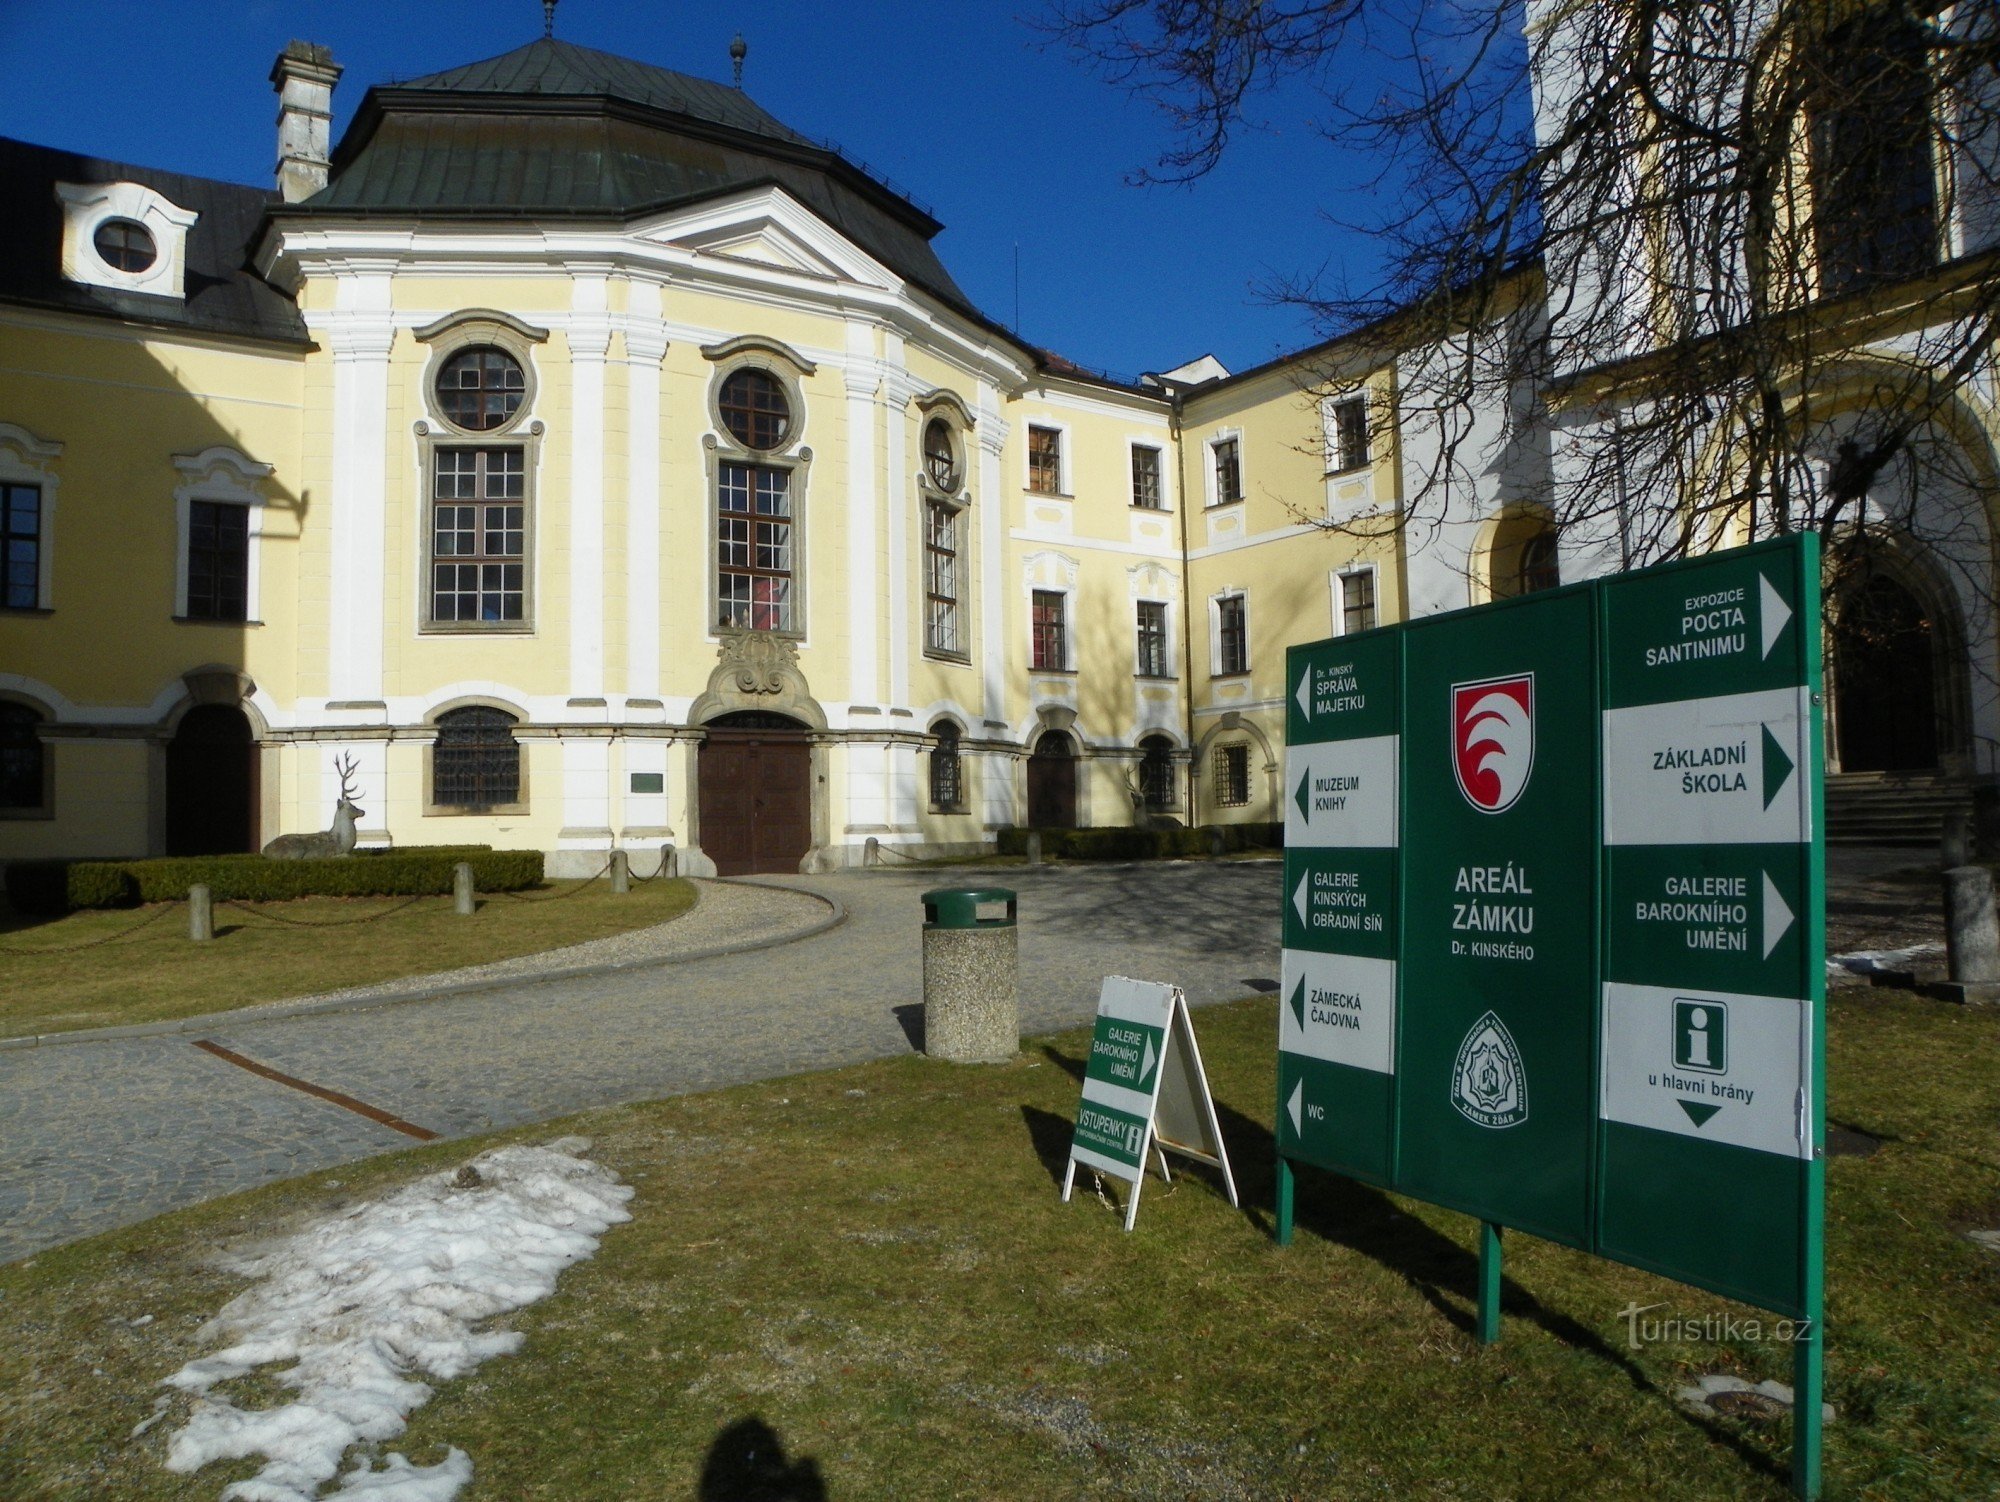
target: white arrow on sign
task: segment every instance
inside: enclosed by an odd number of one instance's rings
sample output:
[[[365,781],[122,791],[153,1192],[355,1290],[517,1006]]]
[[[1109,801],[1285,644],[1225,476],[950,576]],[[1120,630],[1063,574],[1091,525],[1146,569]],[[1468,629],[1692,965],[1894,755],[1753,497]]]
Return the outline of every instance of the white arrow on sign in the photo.
[[[1296,694],[1296,698],[1303,716],[1310,722],[1311,716],[1310,688],[1312,676],[1312,667],[1308,664],[1301,678]]]
[[[1307,890],[1310,879],[1310,873],[1302,874],[1302,879],[1293,897],[1293,903],[1298,914],[1302,925],[1307,923]]]
[[[1141,1083],[1151,1075],[1156,1058],[1155,1053],[1149,1037],[1146,1041],[1140,1079]]]
[[[1296,1083],[1286,1107],[1287,1113],[1293,1125],[1295,1135],[1302,1135],[1302,1106],[1303,1080]]]
[[[1763,658],[1768,658],[1778,637],[1793,615],[1791,610],[1765,576],[1760,573],[1760,617]]]
[[[1795,921],[1795,916],[1766,871],[1763,875],[1763,923],[1764,945],[1763,957],[1767,959]]]

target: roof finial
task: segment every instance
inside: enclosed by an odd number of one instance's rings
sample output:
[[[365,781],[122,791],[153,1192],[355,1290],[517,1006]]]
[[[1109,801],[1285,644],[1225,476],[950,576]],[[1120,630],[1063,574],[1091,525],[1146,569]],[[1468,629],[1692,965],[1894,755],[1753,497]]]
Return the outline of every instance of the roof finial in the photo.
[[[542,0],[542,6],[544,13],[544,39],[552,39],[555,14],[558,0]]]
[[[739,31],[731,42],[729,50],[733,65],[734,87],[740,92],[743,86],[743,68],[748,49],[745,39]]]

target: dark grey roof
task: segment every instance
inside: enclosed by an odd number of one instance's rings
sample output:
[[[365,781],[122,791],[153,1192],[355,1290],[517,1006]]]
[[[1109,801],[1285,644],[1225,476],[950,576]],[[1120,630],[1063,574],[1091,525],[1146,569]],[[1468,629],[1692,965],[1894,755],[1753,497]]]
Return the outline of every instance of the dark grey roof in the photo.
[[[275,192],[95,158],[0,137],[0,201],[8,207],[7,231],[0,235],[0,302],[39,306],[150,324],[296,343],[309,341],[293,300],[253,273],[248,258]],[[62,212],[54,191],[57,183],[92,184],[120,181],[138,182],[200,216],[187,235],[183,299],[70,283],[61,276]]]
[[[898,274],[967,314],[980,316],[929,244],[942,227],[930,215],[838,154],[788,129],[736,89],[569,44],[544,39],[495,59],[370,91],[334,155],[329,188],[284,213],[478,218],[565,217],[622,220],[749,188],[777,185]]]
[[[401,82],[397,87],[414,90],[440,90],[464,94],[600,96],[618,98],[659,110],[797,144],[814,144],[778,121],[737,88],[553,39],[542,39],[497,57]]]

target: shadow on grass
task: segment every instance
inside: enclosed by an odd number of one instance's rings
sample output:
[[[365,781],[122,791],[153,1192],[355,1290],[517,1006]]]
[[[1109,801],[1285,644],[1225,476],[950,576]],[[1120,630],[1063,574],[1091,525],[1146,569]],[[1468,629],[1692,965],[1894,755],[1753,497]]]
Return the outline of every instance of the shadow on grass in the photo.
[[[1355,1251],[1398,1276],[1454,1328],[1471,1337],[1476,1331],[1477,1253],[1399,1209],[1385,1192],[1309,1165],[1295,1165],[1294,1227]],[[1275,1236],[1275,1138],[1268,1128],[1217,1100],[1216,1111],[1244,1217],[1264,1236]],[[1564,1345],[1614,1368],[1640,1391],[1666,1396],[1639,1364],[1580,1322],[1545,1305],[1518,1283],[1502,1276],[1502,1316],[1527,1320]],[[1067,1165],[1073,1122],[1049,1112],[1023,1105],[1022,1112],[1034,1150],[1059,1188]],[[1783,1477],[1785,1469],[1726,1426],[1675,1407],[1677,1416],[1767,1475]],[[1081,1083],[1086,1073],[1086,1061],[1043,1043],[1041,1054]],[[1219,1172],[1176,1157],[1173,1164],[1177,1177],[1185,1168],[1223,1194]]]
[[[696,1502],[827,1502],[828,1493],[817,1462],[808,1455],[789,1462],[779,1433],[753,1414],[728,1425],[712,1442],[702,1469]]]

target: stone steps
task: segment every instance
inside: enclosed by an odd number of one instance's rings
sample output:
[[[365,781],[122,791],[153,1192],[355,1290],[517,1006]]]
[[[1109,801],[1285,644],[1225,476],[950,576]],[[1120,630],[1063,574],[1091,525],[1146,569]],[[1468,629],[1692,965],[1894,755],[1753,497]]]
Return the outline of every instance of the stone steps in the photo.
[[[1826,780],[1826,837],[1832,843],[1938,848],[1947,812],[1973,809],[1972,790],[1965,784],[1934,773],[1856,773],[1829,775]]]

